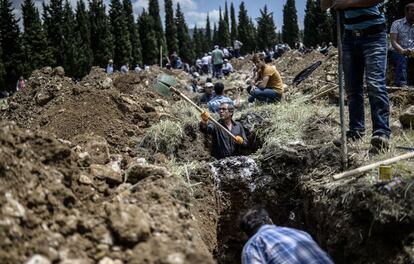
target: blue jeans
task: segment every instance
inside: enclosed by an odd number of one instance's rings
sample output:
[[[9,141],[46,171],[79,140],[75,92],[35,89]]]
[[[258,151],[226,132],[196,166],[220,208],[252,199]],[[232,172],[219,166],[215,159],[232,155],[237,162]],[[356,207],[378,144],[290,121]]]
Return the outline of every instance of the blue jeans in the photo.
[[[213,67],[213,77],[217,78],[221,78],[222,74],[222,68],[223,64],[222,63],[220,64],[214,64]]]
[[[389,100],[386,88],[386,72],[387,50],[387,42],[386,31],[374,35],[360,36],[355,36],[349,33],[345,33],[343,39],[343,67],[345,79],[345,83],[348,100],[349,116],[349,132],[364,133],[365,129],[364,98],[364,70],[371,112],[371,116],[373,127],[373,136],[382,135],[389,137],[391,133],[389,125]]]
[[[394,85],[396,86],[400,86],[407,85],[407,70],[408,60],[407,56],[401,54],[395,51],[392,51],[391,56],[395,71]]]
[[[258,88],[258,86],[255,90],[250,93],[250,97],[248,98],[248,102],[252,103],[255,100],[257,100],[261,102],[272,103],[276,101],[280,101],[281,97],[281,95],[273,90],[272,88]]]

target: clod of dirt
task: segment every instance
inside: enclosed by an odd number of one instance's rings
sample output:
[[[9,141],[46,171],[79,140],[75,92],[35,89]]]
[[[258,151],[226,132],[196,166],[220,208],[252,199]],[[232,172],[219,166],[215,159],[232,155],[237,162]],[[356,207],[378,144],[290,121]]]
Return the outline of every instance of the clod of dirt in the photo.
[[[171,174],[163,167],[161,167],[148,164],[147,163],[144,159],[134,159],[128,166],[125,177],[125,181],[129,183],[134,184],[144,179],[149,176],[156,176],[161,177],[168,176]]]
[[[414,124],[414,106],[411,106],[403,112],[400,116],[399,119],[401,123],[404,128],[412,128]]]
[[[123,179],[122,178],[122,174],[119,172],[113,169],[110,165],[93,164],[89,166],[90,174],[94,177],[108,180],[108,181],[116,183],[122,183]]]
[[[107,141],[103,137],[97,136],[88,136],[84,139],[87,141],[85,148],[85,150],[89,155],[89,156],[93,163],[101,164],[105,164],[109,162],[110,159],[109,148]]]

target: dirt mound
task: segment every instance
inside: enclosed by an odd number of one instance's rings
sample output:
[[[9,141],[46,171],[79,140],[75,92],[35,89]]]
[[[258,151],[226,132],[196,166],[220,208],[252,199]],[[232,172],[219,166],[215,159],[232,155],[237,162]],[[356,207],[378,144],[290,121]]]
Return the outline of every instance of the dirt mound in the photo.
[[[129,146],[128,139],[134,137],[139,137],[146,128],[159,121],[162,115],[169,111],[169,102],[154,92],[151,86],[153,81],[161,71],[154,68],[151,72],[123,74],[116,74],[109,77],[99,68],[93,68],[90,74],[77,84],[69,78],[54,74],[52,68],[45,68],[33,73],[24,90],[9,100],[9,108],[2,116],[7,119],[15,121],[22,127],[33,129],[40,128],[55,135],[60,138],[72,141],[76,143],[82,142],[83,135],[92,134],[102,136],[108,141],[112,149],[118,151],[128,151]]]
[[[105,257],[127,263],[192,263],[196,261],[200,263],[211,263],[212,259],[200,237],[189,210],[192,199],[181,180],[167,172],[165,168],[154,166],[139,160],[126,160],[101,165],[97,164],[85,165],[83,161],[86,154],[72,150],[69,143],[62,143],[44,133],[23,131],[11,123],[1,123],[0,134],[0,169],[1,191],[0,202],[1,206],[0,245],[2,249],[0,257],[2,263],[23,263],[37,254],[53,262],[62,262],[91,263],[100,261]],[[127,183],[121,185],[109,176],[117,173],[121,175],[131,175],[130,180],[137,184],[133,188]]]

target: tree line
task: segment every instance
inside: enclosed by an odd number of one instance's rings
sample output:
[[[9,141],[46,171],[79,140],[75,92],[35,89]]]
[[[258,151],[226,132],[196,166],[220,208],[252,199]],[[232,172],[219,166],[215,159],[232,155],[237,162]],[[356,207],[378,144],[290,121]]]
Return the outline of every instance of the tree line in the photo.
[[[226,0],[223,10],[219,7],[219,22],[211,25],[209,14],[207,14],[204,28],[194,27],[192,37],[179,2],[174,9],[172,0],[164,0],[165,17],[163,26],[158,0],[149,0],[148,9],[143,11],[135,20],[131,0],[110,0],[108,14],[103,0],[88,0],[88,8],[83,0],[78,0],[74,11],[68,0],[50,0],[49,4],[44,3],[41,15],[32,0],[24,0],[21,7],[22,15],[19,19],[15,16],[11,0],[0,0],[0,89],[13,90],[19,76],[29,76],[33,70],[46,66],[63,66],[68,76],[80,78],[87,74],[93,65],[104,67],[109,59],[113,59],[116,68],[127,62],[133,66],[137,64],[153,65],[159,63],[160,53],[169,54],[175,51],[185,62],[192,63],[217,44],[222,47],[230,47],[236,39],[243,43],[241,53],[249,53],[271,47],[278,43],[287,43],[292,47],[296,41],[302,40],[307,47],[315,46],[322,41],[335,43],[335,21],[333,13],[323,12],[320,8],[320,0],[307,0],[303,31],[299,30],[295,0],[286,0],[283,10],[283,26],[279,31],[274,24],[273,13],[268,11],[266,4],[260,11],[260,16],[254,20],[249,16],[244,1],[239,4],[237,16],[233,2],[230,3],[230,11]],[[388,16],[394,18],[401,16],[403,0],[389,0],[387,4]],[[23,26],[21,31],[19,27],[20,18]]]

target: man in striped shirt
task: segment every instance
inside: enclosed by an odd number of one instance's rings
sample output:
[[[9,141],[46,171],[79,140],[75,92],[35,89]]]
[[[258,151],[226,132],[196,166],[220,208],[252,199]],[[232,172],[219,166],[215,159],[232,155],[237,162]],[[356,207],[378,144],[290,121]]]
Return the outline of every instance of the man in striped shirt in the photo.
[[[382,9],[384,0],[322,0],[321,5],[322,9],[326,9],[331,8],[335,10],[344,12],[344,25],[345,31],[343,37],[343,67],[345,78],[345,84],[348,98],[349,118],[349,131],[347,131],[347,139],[355,141],[361,139],[365,133],[364,100],[364,72],[367,88],[371,111],[372,128],[371,151],[375,153],[388,149],[391,131],[389,125],[389,99],[386,87],[387,36],[385,22],[385,17]]]
[[[243,248],[242,255],[242,264],[277,264],[281,263],[288,264],[333,264],[333,262],[327,253],[320,248],[310,235],[305,232],[291,228],[281,227],[274,225],[265,209],[250,209],[243,217],[240,224],[241,228],[250,238]]]

